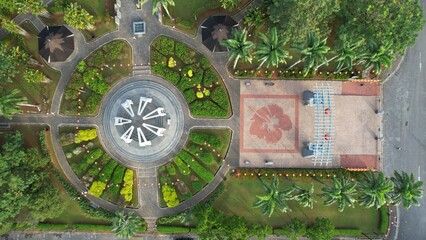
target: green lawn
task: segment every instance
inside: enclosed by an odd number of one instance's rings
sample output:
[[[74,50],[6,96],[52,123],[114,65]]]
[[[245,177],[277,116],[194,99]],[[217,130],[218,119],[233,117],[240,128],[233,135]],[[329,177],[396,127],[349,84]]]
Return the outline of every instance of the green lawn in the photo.
[[[257,177],[249,178],[244,178],[228,177],[225,183],[225,190],[221,196],[214,202],[214,206],[225,213],[238,215],[246,218],[249,223],[268,224],[276,228],[282,227],[289,222],[291,218],[298,218],[310,224],[314,222],[314,219],[318,217],[323,218],[329,218],[335,226],[337,228],[359,229],[365,233],[379,232],[380,218],[380,214],[379,210],[369,209],[359,206],[352,208],[345,208],[344,212],[338,213],[336,205],[328,206],[323,206],[322,201],[317,195],[321,193],[322,183],[314,182],[316,201],[313,209],[305,208],[301,207],[296,201],[289,201],[288,204],[293,211],[285,213],[277,211],[269,218],[261,213],[261,209],[255,209],[251,206],[256,200],[256,195],[262,195],[266,193]],[[280,188],[284,189],[291,186],[290,182],[283,179],[280,183]],[[295,182],[299,185],[306,187],[310,186],[310,182]]]
[[[176,21],[171,21],[167,14],[163,10],[163,23],[170,26],[175,26],[180,30],[194,36],[198,27],[208,16],[217,14],[224,13],[232,15],[238,12],[242,8],[252,0],[241,0],[241,2],[237,8],[230,10],[225,10],[222,8],[219,0],[181,0],[176,2],[176,6],[169,8],[170,13],[175,20]]]

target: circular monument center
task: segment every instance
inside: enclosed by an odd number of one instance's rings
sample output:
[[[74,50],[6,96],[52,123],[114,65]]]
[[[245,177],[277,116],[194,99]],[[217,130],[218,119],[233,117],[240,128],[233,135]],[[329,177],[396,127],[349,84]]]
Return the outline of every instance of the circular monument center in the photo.
[[[108,101],[105,110],[103,118],[103,125],[105,136],[116,152],[127,159],[139,162],[152,162],[160,159],[169,154],[177,145],[182,135],[184,126],[184,118],[181,106],[175,95],[166,87],[154,81],[142,80],[136,82],[130,83],[122,87],[115,92]]]

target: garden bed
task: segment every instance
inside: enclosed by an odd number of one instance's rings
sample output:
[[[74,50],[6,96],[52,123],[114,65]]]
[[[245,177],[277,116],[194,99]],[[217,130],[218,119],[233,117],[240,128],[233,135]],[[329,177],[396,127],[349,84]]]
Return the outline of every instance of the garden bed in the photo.
[[[191,131],[188,142],[178,155],[174,157],[172,162],[162,166],[158,170],[159,181],[162,187],[160,193],[160,205],[163,207],[173,207],[183,201],[187,200],[203,188],[207,184],[213,180],[215,174],[222,164],[228,150],[231,138],[231,131],[226,129],[203,130],[199,129]],[[169,197],[164,197],[167,193]]]
[[[94,196],[102,198],[120,206],[133,207],[138,207],[137,191],[133,190],[136,185],[136,176],[134,170],[126,168],[110,157],[103,149],[98,139],[96,129],[82,129],[76,130],[73,128],[67,128],[65,127],[60,129],[60,143],[63,147],[64,152],[69,163],[73,171],[81,180],[85,186],[89,189],[88,193]]]
[[[246,218],[249,224],[267,224],[275,228],[281,228],[293,218],[297,218],[308,224],[312,224],[317,217],[330,219],[334,226],[339,229],[358,229],[365,233],[376,233],[380,232],[380,211],[372,208],[370,210],[358,205],[354,208],[347,207],[343,212],[338,212],[336,205],[328,206],[323,206],[323,200],[318,196],[322,193],[321,188],[325,186],[321,183],[312,179],[295,177],[290,179],[294,182],[287,180],[285,176],[280,177],[280,189],[285,189],[291,187],[293,182],[304,188],[308,188],[312,183],[315,189],[314,196],[315,203],[313,209],[308,208],[304,208],[296,201],[287,201],[288,206],[294,211],[283,213],[275,211],[270,218],[266,215],[263,215],[261,209],[254,209],[253,204],[256,200],[256,195],[263,195],[265,191],[259,179],[255,176],[251,177],[228,177],[224,183],[225,190],[220,197],[215,200],[214,207],[225,213],[232,215],[234,214]],[[324,183],[328,184],[331,180],[325,180]]]
[[[61,103],[61,113],[68,114],[95,115],[97,112],[103,96],[115,83],[125,77],[129,76],[132,68],[131,63],[132,59],[131,48],[125,41],[117,40],[106,44],[91,54],[83,61],[79,63],[66,88],[64,94],[64,98]]]
[[[167,37],[160,36],[151,44],[151,67],[153,72],[163,78],[175,85],[182,93],[189,106],[192,116],[197,117],[224,118],[231,116],[231,107],[228,94],[226,88],[219,75],[211,65],[207,58],[184,44]]]

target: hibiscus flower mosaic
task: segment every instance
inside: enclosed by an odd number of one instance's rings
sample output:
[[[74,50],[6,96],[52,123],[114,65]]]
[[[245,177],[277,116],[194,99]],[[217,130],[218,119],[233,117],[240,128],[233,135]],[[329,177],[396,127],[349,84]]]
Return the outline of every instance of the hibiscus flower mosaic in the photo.
[[[242,117],[241,118],[241,133],[240,140],[241,152],[253,152],[290,153],[297,152],[298,138],[298,96],[270,95],[242,95],[241,100]]]

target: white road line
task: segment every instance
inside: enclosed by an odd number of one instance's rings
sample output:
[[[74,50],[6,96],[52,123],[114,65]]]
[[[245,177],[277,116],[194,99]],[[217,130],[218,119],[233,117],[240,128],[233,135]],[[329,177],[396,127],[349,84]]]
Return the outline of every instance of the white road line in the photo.
[[[418,181],[420,181],[420,166],[418,166]]]
[[[422,70],[422,56],[420,51],[419,55],[420,61],[419,60],[420,73]]]

